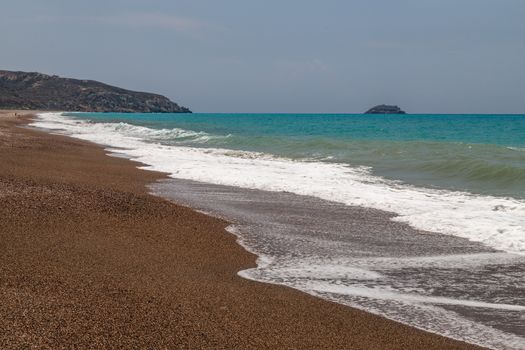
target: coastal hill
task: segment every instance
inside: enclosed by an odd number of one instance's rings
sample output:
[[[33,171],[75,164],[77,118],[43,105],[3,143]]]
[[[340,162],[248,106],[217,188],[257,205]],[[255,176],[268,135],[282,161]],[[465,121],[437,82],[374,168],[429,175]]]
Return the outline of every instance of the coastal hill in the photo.
[[[374,107],[365,112],[365,114],[405,114],[407,113],[397,106],[391,105],[386,105],[382,104]]]
[[[49,75],[33,72],[19,72],[0,70],[0,109],[7,109],[63,110],[68,111],[103,112],[145,112],[192,113],[189,109],[181,106],[161,95],[149,93],[132,91],[108,85],[97,81],[62,78],[55,75]]]

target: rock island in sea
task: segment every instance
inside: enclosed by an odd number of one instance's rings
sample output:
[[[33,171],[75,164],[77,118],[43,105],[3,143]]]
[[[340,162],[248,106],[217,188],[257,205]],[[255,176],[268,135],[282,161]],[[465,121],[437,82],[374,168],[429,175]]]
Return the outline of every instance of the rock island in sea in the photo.
[[[372,108],[365,112],[365,114],[405,114],[407,113],[400,108],[400,107],[393,105],[387,105],[381,104],[383,105],[378,105]]]

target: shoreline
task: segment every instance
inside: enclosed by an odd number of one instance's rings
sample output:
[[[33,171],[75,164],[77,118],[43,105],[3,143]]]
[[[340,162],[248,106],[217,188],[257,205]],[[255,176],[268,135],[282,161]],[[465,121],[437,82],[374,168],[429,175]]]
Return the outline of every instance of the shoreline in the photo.
[[[229,223],[149,194],[147,185],[165,177],[162,173],[138,169],[138,163],[125,159],[107,156],[103,148],[92,143],[38,131],[18,128],[23,118],[5,118],[5,111],[0,115],[0,159],[5,166],[0,172],[0,209],[3,222],[2,239],[4,246],[1,262],[1,314],[6,315],[0,322],[0,343],[4,349],[32,346],[38,347],[97,346],[106,348],[155,347],[182,348],[270,348],[441,349],[446,348],[475,349],[479,347],[429,333],[362,311],[316,298],[290,288],[250,281],[237,276],[237,271],[255,266],[255,256],[237,244],[236,237],[225,230]]]

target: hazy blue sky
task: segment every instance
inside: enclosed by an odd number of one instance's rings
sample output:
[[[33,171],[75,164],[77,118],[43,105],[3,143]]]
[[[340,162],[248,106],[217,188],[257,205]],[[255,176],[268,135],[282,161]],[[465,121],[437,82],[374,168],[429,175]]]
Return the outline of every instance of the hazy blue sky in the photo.
[[[265,1],[235,0],[77,0],[2,0],[0,11],[0,69],[38,71],[72,77],[95,79],[127,88],[161,93],[198,112],[360,112],[375,104],[384,103],[398,104],[409,112],[452,113],[525,113],[525,0],[399,0],[319,1],[297,0]]]

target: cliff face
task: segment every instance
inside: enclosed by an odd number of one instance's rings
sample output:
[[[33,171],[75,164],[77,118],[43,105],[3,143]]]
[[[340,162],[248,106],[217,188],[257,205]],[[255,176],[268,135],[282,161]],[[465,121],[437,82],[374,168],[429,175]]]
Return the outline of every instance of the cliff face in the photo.
[[[397,106],[387,105],[378,105],[368,110],[365,114],[407,114]]]
[[[156,112],[187,113],[192,111],[173,102],[161,95],[127,90],[90,80],[83,80],[64,78],[31,72],[16,72],[0,70],[0,109],[24,109],[101,112]]]

